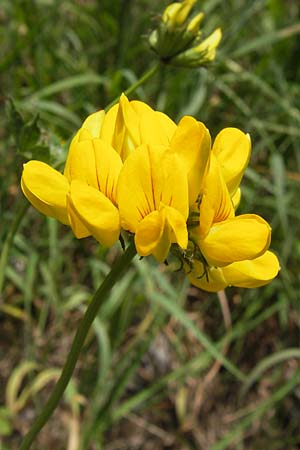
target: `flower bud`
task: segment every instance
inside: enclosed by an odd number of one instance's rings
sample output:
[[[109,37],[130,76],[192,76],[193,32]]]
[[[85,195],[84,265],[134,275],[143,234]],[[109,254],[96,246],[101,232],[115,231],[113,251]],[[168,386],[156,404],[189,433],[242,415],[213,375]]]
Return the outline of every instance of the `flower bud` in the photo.
[[[172,60],[172,64],[177,66],[190,67],[198,67],[206,64],[215,60],[216,50],[221,40],[222,36],[221,28],[217,28],[216,30],[205,39],[197,45],[184,51],[179,54]]]
[[[162,20],[168,29],[172,29],[183,25],[196,1],[197,0],[184,0],[183,2],[179,2],[171,3],[164,11],[162,16]]]
[[[187,27],[187,31],[192,33],[195,34],[199,32],[199,27],[204,17],[204,13],[201,12],[199,13],[191,19]]]
[[[200,27],[204,14],[200,12],[190,19],[189,16],[196,0],[184,0],[181,2],[175,2],[170,4],[164,11],[158,26],[149,36],[149,42],[150,46],[157,54],[163,63],[179,66],[188,67],[197,67],[212,61],[215,57],[216,50],[221,38],[221,30],[217,29],[207,39],[201,40],[202,33]]]

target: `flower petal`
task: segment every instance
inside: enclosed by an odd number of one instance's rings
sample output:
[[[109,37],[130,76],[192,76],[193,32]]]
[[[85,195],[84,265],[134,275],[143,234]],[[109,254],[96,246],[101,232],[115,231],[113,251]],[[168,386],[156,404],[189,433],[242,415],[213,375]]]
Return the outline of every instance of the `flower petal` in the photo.
[[[132,150],[137,147],[140,143],[140,139],[138,121],[139,123],[139,117],[133,108],[126,96],[123,93],[120,98],[118,112],[116,118],[115,128],[112,143],[112,145],[115,149],[120,155],[123,161],[125,160]]]
[[[139,222],[145,217],[153,211],[159,210],[161,204],[175,208],[183,215],[186,220],[188,213],[188,193],[187,178],[184,172],[181,168],[179,158],[169,148],[161,146],[154,146],[142,145],[131,153],[125,162],[120,173],[117,193],[122,225],[124,229],[135,232]]]
[[[67,198],[67,208],[70,225],[74,234],[77,239],[81,239],[86,237],[91,236],[91,232],[88,230],[79,217],[77,213],[76,213],[70,200],[70,196],[68,193]]]
[[[198,230],[195,231],[203,238],[207,235],[213,223],[221,222],[234,216],[234,210],[230,196],[221,172],[218,161],[214,154],[211,154],[209,170],[205,180],[200,208],[200,225]]]
[[[221,40],[222,36],[222,32],[220,28],[217,28],[204,40],[198,45],[195,47],[191,49],[191,51],[199,55],[201,55],[201,53],[204,53],[203,58],[205,58],[205,62],[212,61],[215,59],[216,49],[218,46]]]
[[[93,143],[97,177],[98,189],[115,204],[117,203],[117,188],[118,178],[123,164],[119,155],[110,144],[101,139],[94,139]]]
[[[99,137],[112,145],[115,128],[116,122],[119,106],[119,104],[116,104],[109,109],[105,115]]]
[[[217,157],[228,189],[231,195],[235,193],[240,183],[249,161],[251,150],[251,143],[249,135],[236,128],[224,128],[217,136],[213,145],[212,151]]]
[[[139,122],[141,141],[141,143],[145,143],[151,145],[160,145],[169,146],[171,140],[177,128],[175,123],[164,113],[152,110],[143,113],[140,117]]]
[[[93,138],[99,138],[102,126],[104,120],[105,114],[104,110],[100,110],[96,112],[89,115],[85,120],[82,125],[82,129],[87,130]]]
[[[270,282],[274,278],[276,277],[280,268],[278,259],[275,254],[270,251],[267,251],[259,257],[252,260],[247,260],[234,263],[222,268],[224,277],[229,285],[246,288],[253,288],[262,286]]]
[[[79,180],[73,180],[71,186],[69,200],[69,206],[71,210],[71,214],[76,214],[79,219],[95,238],[104,246],[109,247],[113,245],[118,239],[120,232],[120,223],[118,210],[108,198],[104,194],[90,186],[87,185]]]
[[[263,254],[268,248],[270,244],[271,232],[269,224],[259,216],[252,214],[244,214],[213,225],[205,239],[197,241],[199,246],[206,259],[211,265],[222,266],[238,261],[249,259],[251,260]]]
[[[208,168],[211,146],[211,138],[208,130],[203,123],[197,121],[192,117],[186,116],[181,119],[175,132],[171,140],[170,146],[177,154],[180,158],[184,169],[188,175],[189,191],[189,204],[192,205],[196,202],[198,196],[202,191],[204,182],[204,178]]]
[[[153,253],[153,252],[158,245],[160,241],[163,234],[165,223],[165,215],[158,211],[153,211],[144,218],[138,225],[136,230],[135,239],[135,243],[137,251],[140,256],[147,256]]]
[[[163,206],[164,212],[165,210],[166,221],[169,227],[170,231],[170,241],[173,243],[177,243],[182,249],[186,249],[188,244],[188,233],[187,228],[186,221],[182,214],[177,210],[173,207]]]
[[[187,246],[188,237],[186,223],[182,216],[178,211],[171,207],[162,206],[162,208],[158,211],[153,211],[140,222],[137,227],[135,237],[135,242],[138,253],[142,256],[153,254],[157,260],[161,262],[165,260],[167,256],[172,243],[178,243],[182,248],[186,248]]]
[[[216,292],[224,289],[228,284],[223,275],[222,269],[213,267],[209,268],[205,271],[203,264],[199,261],[194,261],[192,270],[191,271],[187,265],[185,265],[185,269],[187,273],[190,282],[195,286],[206,291],[211,292]]]
[[[43,162],[33,160],[23,165],[24,167],[21,182],[21,186],[24,194],[30,202],[37,210],[46,215],[57,219],[65,224],[69,224],[69,222],[66,207],[66,197],[69,190],[69,183],[65,176]]]
[[[144,102],[137,100],[133,100],[129,102],[131,106],[136,113],[137,115],[141,116],[143,113],[151,111],[154,112],[154,110],[148,105]],[[121,94],[123,95],[120,97],[124,97],[126,98],[125,94]]]
[[[72,150],[68,158],[67,173],[70,181],[77,179],[101,191],[106,196],[116,204],[116,193],[118,177],[122,166],[122,162],[120,157],[116,151],[112,148],[110,144],[101,139],[96,138],[78,142],[72,146]]]
[[[124,162],[125,160],[132,150],[142,143],[140,137],[139,124],[140,116],[146,112],[154,112],[150,106],[143,102],[139,101],[129,101],[126,96],[122,93],[117,107],[113,107],[107,114],[103,124],[101,137],[112,145],[119,154]]]
[[[99,137],[102,126],[105,116],[104,110],[100,110],[88,116],[83,123],[81,128],[78,131],[72,140],[69,148],[68,155],[65,166],[64,171],[64,175],[68,178],[69,182],[71,180],[70,169],[70,163],[73,158],[73,152],[74,148],[78,142],[95,138]]]
[[[98,184],[97,177],[93,139],[88,139],[75,142],[72,141],[69,151],[64,171],[65,176],[67,177],[69,181],[77,179],[77,180],[81,180],[91,186],[97,188]]]
[[[191,272],[186,264],[185,269],[192,284],[206,291],[215,292],[223,289],[228,286],[233,286],[245,288],[254,288],[262,286],[268,283],[277,276],[278,272],[280,269],[278,260],[275,254],[270,251],[267,251],[259,257],[252,260],[247,260],[236,262],[221,268],[216,268],[212,267],[208,269],[207,274],[205,274],[203,265],[200,261],[195,262]]]
[[[242,189],[238,188],[235,193],[232,197],[233,198],[231,198],[234,209],[237,210],[238,207],[240,203],[241,197],[241,190]]]

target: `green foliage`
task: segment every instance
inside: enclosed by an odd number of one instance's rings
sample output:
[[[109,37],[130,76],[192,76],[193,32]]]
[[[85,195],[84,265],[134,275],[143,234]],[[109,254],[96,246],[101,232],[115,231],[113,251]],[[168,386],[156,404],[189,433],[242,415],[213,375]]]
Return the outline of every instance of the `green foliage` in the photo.
[[[9,122],[11,126],[11,131],[19,153],[24,157],[28,159],[35,159],[50,163],[50,152],[48,147],[40,142],[42,133],[38,123],[40,117],[37,115],[26,123],[11,99],[8,108]]]
[[[253,147],[252,158],[242,185],[243,196],[239,212],[258,212],[272,224],[272,247],[279,257],[282,269],[279,277],[266,287],[252,290],[230,289],[226,291],[232,326],[225,325],[221,299],[189,287],[183,276],[172,272],[173,266],[159,268],[147,260],[135,262],[103,305],[88,337],[76,372],[61,406],[38,440],[36,448],[66,449],[75,435],[74,450],[109,449],[121,442],[124,448],[168,448],[216,450],[224,449],[259,450],[264,447],[276,450],[296,449],[299,445],[299,302],[300,242],[299,234],[300,132],[300,74],[298,61],[300,56],[300,5],[294,0],[207,0],[201,3],[205,12],[205,35],[221,25],[224,37],[215,62],[207,68],[191,70],[162,67],[154,77],[131,94],[131,98],[141,98],[177,120],[184,114],[192,114],[207,125],[214,137],[222,127],[236,126],[250,133]],[[23,200],[19,185],[22,164],[32,158],[49,161],[60,169],[64,161],[70,139],[87,114],[108,104],[129,87],[154,63],[155,57],[146,44],[152,23],[162,10],[162,2],[133,1],[1,0],[0,39],[3,52],[0,62],[1,99],[7,101],[8,111],[1,111],[0,134],[0,252],[0,404],[0,446],[12,450],[19,448],[20,439],[45,401],[69,351],[73,335],[92,294],[104,278],[121,246],[106,251],[91,239],[77,241],[67,228],[29,208]]]

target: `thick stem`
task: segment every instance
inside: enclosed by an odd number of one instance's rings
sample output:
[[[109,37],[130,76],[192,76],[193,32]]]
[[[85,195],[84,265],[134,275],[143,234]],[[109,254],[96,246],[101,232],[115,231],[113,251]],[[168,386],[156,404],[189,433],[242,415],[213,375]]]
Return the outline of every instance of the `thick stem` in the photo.
[[[131,243],[126,250],[114,264],[110,272],[99,287],[87,309],[74,338],[70,352],[65,363],[60,377],[55,386],[51,395],[42,411],[33,424],[30,430],[23,440],[19,450],[28,450],[39,432],[51,416],[58,404],[70,380],[72,375],[81,350],[92,323],[96,316],[102,303],[105,299],[112,288],[128,266],[131,261],[136,254],[134,243]]]
[[[161,64],[157,63],[143,74],[136,82],[127,89],[124,93],[127,97],[129,95],[137,89],[150,78],[156,73],[160,65]],[[107,111],[119,101],[119,97],[116,97],[105,109],[105,111]]]

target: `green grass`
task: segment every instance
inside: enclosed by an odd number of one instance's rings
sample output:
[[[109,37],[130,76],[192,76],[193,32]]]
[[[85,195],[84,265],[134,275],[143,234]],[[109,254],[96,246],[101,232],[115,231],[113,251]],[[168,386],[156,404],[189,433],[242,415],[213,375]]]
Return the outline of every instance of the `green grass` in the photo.
[[[292,0],[206,0],[201,6],[207,14],[204,24],[206,33],[221,25],[224,36],[216,60],[208,69],[179,69],[164,67],[130,97],[146,101],[177,120],[185,114],[193,115],[207,125],[214,137],[225,126],[235,126],[250,133],[253,147],[251,161],[242,183],[243,197],[239,212],[254,212],[263,216],[272,226],[272,248],[280,258],[281,272],[277,279],[264,288],[249,290],[230,288],[226,292],[233,328],[225,327],[219,297],[190,287],[183,275],[150,260],[136,261],[102,307],[89,335],[72,380],[62,403],[38,438],[33,449],[82,450],[142,449],[233,450],[293,450],[299,448],[299,336],[300,240],[299,236],[300,140],[300,5]],[[21,439],[48,396],[70,348],[72,338],[89,300],[121,249],[118,245],[107,252],[92,239],[76,240],[67,228],[27,207],[19,188],[22,163],[36,154],[60,168],[64,161],[70,139],[87,114],[106,105],[135,82],[155,61],[155,55],[148,49],[146,37],[162,7],[161,2],[135,1],[1,0],[0,39],[3,55],[0,61],[1,108],[0,139],[0,214],[1,220],[0,305],[0,447],[4,450],[17,450]],[[10,98],[22,115],[20,119],[9,102]]]

